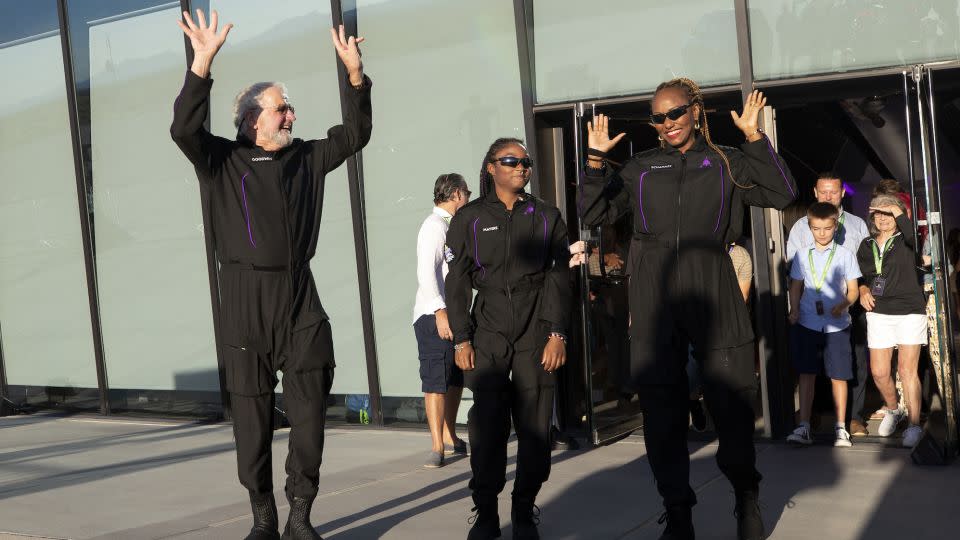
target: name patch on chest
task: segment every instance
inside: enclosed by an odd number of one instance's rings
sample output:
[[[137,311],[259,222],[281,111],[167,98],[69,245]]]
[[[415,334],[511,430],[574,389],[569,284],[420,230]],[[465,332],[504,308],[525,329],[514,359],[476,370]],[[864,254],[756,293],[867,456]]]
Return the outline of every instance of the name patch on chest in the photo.
[[[491,226],[493,227],[488,227],[482,228],[483,233],[484,232],[495,231],[499,229],[499,227],[497,226]]]
[[[251,161],[254,162],[271,161],[274,159],[271,157],[264,156],[262,157],[257,157],[251,158]]]

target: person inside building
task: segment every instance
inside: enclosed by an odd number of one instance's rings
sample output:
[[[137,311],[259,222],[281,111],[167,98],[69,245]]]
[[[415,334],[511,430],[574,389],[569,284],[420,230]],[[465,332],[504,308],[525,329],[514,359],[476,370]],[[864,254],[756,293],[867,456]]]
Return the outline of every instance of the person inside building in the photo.
[[[877,432],[882,437],[891,437],[905,418],[909,423],[903,434],[902,444],[907,447],[915,447],[922,434],[920,422],[921,388],[918,369],[921,346],[927,343],[926,303],[916,262],[914,226],[906,214],[906,207],[901,199],[893,195],[877,195],[870,203],[870,238],[863,241],[857,253],[859,265],[863,275],[860,291],[860,301],[867,313],[867,336],[870,353],[870,366],[874,381],[884,401],[883,418]],[[897,390],[891,370],[894,347],[897,349],[897,372],[902,384],[904,408],[898,404]]]
[[[448,319],[443,282],[448,272],[446,236],[450,220],[468,201],[471,194],[463,177],[455,172],[438,176],[433,189],[433,210],[422,223],[417,236],[417,287],[414,309],[414,330],[418,346],[422,387],[424,394],[427,420],[431,435],[432,446],[424,465],[427,469],[444,466],[445,455],[467,455],[466,442],[456,436],[456,422],[463,386],[463,372],[454,362],[453,336]]]
[[[323,140],[303,140],[292,136],[296,115],[283,84],[275,82],[256,83],[240,91],[234,104],[235,141],[213,135],[204,127],[210,109],[211,65],[231,29],[230,23],[218,31],[218,13],[213,11],[208,25],[204,12],[198,9],[196,22],[185,11],[179,25],[190,41],[195,56],[175,105],[171,133],[172,138],[193,165],[203,188],[209,191],[214,243],[219,263],[220,318],[223,328],[223,358],[236,444],[239,479],[249,494],[255,520],[248,539],[279,539],[277,508],[273,495],[272,458],[276,372],[283,371],[283,396],[290,427],[285,493],[291,507],[283,538],[320,539],[310,522],[310,511],[317,493],[323,448],[327,400],[332,384],[335,364],[331,329],[308,264],[316,251],[326,175],[367,144],[371,133],[370,79],[364,75],[358,45],[364,39],[346,35],[343,26],[331,32],[332,41],[349,80],[343,125],[332,127]]]
[[[500,538],[497,497],[505,486],[508,438],[512,420],[518,439],[516,477],[512,494],[513,538],[538,539],[536,497],[550,473],[550,428],[557,369],[566,362],[566,343],[572,302],[566,227],[557,208],[525,192],[533,164],[522,141],[508,137],[496,140],[489,148],[481,164],[479,197],[462,208],[452,219],[446,240],[451,252],[446,287],[447,310],[456,350],[456,363],[465,373],[465,383],[473,392],[473,404],[468,415],[468,424],[472,477],[469,484],[475,506],[469,540]]]
[[[764,530],[758,502],[761,476],[755,465],[753,398],[756,394],[754,370],[754,337],[751,323],[726,247],[740,236],[747,206],[784,208],[796,198],[796,185],[787,168],[759,126],[759,114],[767,100],[756,90],[747,97],[741,114],[731,111],[732,121],[747,139],[740,149],[718,147],[711,139],[702,94],[696,83],[683,77],[659,84],[652,100],[650,122],[662,141],[659,147],[632,156],[620,170],[606,167],[606,155],[626,134],[609,137],[607,116],[598,115],[588,125],[588,160],[581,186],[580,215],[587,226],[614,221],[620,216],[633,211],[634,233],[626,265],[631,277],[629,292],[631,351],[631,377],[637,386],[645,421],[644,432],[649,461],[665,506],[665,539],[694,539],[692,508],[697,499],[689,483],[688,420],[688,387],[685,371],[690,344],[700,365],[705,403],[719,435],[718,464],[734,488],[738,538],[762,539]]]
[[[850,330],[851,320],[848,310],[855,303],[859,295],[858,280],[861,276],[855,253],[841,245],[836,239],[839,222],[839,209],[829,202],[816,202],[808,209],[807,221],[814,240],[796,252],[791,270],[789,294],[790,304],[789,321],[791,325],[791,359],[799,377],[800,424],[787,438],[788,443],[804,446],[813,444],[810,425],[816,378],[819,373],[825,373],[830,380],[836,417],[834,447],[851,447],[851,439],[846,424],[848,381],[853,378]]]
[[[854,370],[854,376],[848,381],[849,409],[849,433],[856,437],[868,435],[865,410],[866,387],[870,377],[868,365],[869,357],[866,344],[866,313],[859,303],[855,303],[849,311],[852,322],[849,332],[853,354],[851,360]],[[828,171],[819,174],[814,187],[814,194],[817,202],[828,203],[837,208],[839,214],[835,236],[835,242],[856,255],[862,241],[870,236],[866,222],[852,213],[844,210],[842,204],[846,191],[843,181],[837,173]],[[788,274],[795,263],[795,254],[814,242],[814,236],[809,225],[809,217],[805,214],[791,227],[788,237],[786,253]]]

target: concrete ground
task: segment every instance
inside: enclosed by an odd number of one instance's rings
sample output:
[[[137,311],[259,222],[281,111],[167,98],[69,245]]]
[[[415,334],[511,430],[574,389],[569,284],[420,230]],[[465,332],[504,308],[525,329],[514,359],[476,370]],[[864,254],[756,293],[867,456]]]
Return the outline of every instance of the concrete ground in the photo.
[[[207,539],[243,538],[252,523],[245,492],[236,481],[231,426],[80,416],[69,417],[36,415],[0,418],[0,539],[26,538]],[[771,539],[898,539],[956,538],[960,533],[960,465],[926,469],[911,464],[907,450],[860,442],[850,449],[837,450],[825,444],[799,450],[777,443],[759,443],[759,468],[765,476],[762,493],[763,511]],[[318,497],[311,518],[325,539],[465,539],[471,504],[466,486],[470,474],[468,460],[459,459],[436,471],[421,468],[429,442],[427,432],[342,427],[329,429]],[[631,437],[614,444],[585,451],[555,452],[552,476],[537,501],[542,511],[541,535],[546,539],[657,539],[661,509],[640,437]],[[715,443],[692,443],[692,482],[700,502],[694,510],[698,539],[735,538],[732,491],[714,465]],[[278,500],[282,501],[282,473],[288,432],[276,432],[274,464]],[[499,505],[505,538],[510,538],[508,495]],[[511,442],[508,481],[512,481],[516,444]],[[282,524],[288,511],[284,502],[280,508]]]

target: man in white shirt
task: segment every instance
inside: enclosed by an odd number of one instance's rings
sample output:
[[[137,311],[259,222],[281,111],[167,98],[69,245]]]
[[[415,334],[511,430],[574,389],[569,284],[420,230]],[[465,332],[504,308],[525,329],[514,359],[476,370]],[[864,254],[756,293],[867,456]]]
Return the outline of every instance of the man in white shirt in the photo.
[[[418,285],[413,315],[414,329],[418,344],[422,390],[425,395],[425,408],[433,445],[424,466],[428,468],[443,467],[445,455],[467,455],[466,443],[455,435],[455,425],[463,387],[463,373],[454,361],[453,336],[447,316],[444,287],[450,253],[446,246],[446,236],[450,220],[468,201],[471,194],[463,177],[455,172],[438,176],[434,189],[434,209],[421,225],[417,239],[417,277]]]
[[[863,418],[866,385],[869,377],[868,358],[866,347],[866,324],[865,313],[858,302],[849,309],[852,317],[851,336],[855,365],[855,379],[849,381],[850,434],[856,436],[864,436],[868,434]],[[841,201],[845,195],[845,189],[842,181],[837,174],[829,172],[819,174],[814,190],[816,200],[834,205],[839,212],[835,242],[856,254],[862,241],[870,236],[868,228],[863,219],[843,210]],[[792,226],[789,234],[786,252],[787,259],[785,268],[792,269],[793,257],[805,247],[815,243],[806,214]]]

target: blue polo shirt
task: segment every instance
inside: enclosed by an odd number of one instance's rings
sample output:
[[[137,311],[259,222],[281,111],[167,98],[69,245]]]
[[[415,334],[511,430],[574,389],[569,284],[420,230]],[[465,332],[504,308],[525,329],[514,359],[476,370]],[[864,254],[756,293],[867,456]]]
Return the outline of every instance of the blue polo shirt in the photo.
[[[834,306],[844,300],[847,291],[846,282],[862,277],[854,252],[833,241],[829,247],[821,251],[816,249],[816,244],[812,243],[797,251],[791,268],[790,277],[795,280],[804,280],[804,289],[800,300],[799,323],[810,330],[827,333],[843,330],[851,324],[851,318],[847,310],[838,318],[832,316],[831,311]],[[818,280],[823,274],[827,262],[833,250],[836,250],[819,292],[815,288],[815,276]],[[823,315],[817,315],[816,303],[819,299],[823,304]],[[812,254],[813,269],[810,268],[810,254]]]

